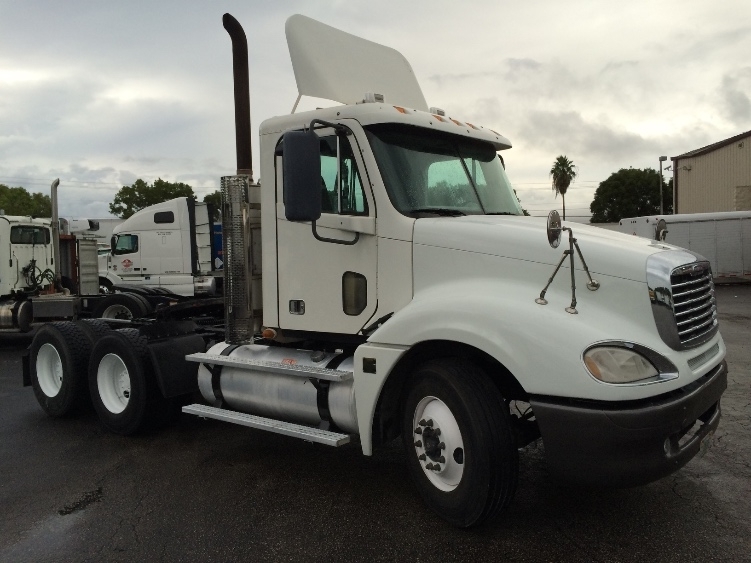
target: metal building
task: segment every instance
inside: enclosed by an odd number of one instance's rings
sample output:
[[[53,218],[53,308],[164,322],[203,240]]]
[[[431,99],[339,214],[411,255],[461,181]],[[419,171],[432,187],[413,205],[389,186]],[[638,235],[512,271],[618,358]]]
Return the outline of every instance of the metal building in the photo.
[[[694,213],[740,211],[751,211],[751,130],[730,138],[671,158],[672,159],[675,213]]]

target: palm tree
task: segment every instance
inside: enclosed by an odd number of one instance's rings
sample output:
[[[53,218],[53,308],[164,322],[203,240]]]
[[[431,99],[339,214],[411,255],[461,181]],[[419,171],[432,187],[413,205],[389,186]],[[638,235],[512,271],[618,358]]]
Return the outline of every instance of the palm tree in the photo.
[[[563,199],[563,219],[565,220],[566,216],[565,207],[565,195],[572,181],[576,178],[577,174],[576,168],[573,162],[563,155],[557,157],[549,173],[552,178],[552,188],[556,195],[561,194]]]

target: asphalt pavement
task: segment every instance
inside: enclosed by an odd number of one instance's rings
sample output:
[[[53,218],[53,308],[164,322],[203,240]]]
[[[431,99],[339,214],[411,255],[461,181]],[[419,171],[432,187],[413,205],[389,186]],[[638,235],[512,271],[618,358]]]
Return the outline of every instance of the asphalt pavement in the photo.
[[[119,437],[106,432],[93,414],[59,420],[49,419],[37,404],[31,389],[21,387],[21,354],[29,338],[0,336],[0,562],[133,561],[423,561],[431,563],[459,561],[751,561],[751,285],[718,287],[718,302],[721,331],[728,348],[729,386],[722,400],[723,418],[708,453],[673,475],[646,486],[623,490],[587,490],[559,484],[548,475],[540,443],[522,450],[520,486],[509,510],[500,518],[476,530],[458,530],[438,519],[424,506],[408,478],[405,461],[397,443],[377,451],[373,458],[363,457],[356,445],[337,449],[186,415],[161,432],[139,437]]]

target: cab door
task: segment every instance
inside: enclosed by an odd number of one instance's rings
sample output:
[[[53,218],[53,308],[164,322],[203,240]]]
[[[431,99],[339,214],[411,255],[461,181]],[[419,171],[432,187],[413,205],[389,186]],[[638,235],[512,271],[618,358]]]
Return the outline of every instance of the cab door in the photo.
[[[142,273],[141,254],[139,240],[139,235],[126,233],[114,235],[114,242],[112,250],[112,269],[114,273],[124,280],[142,277]]]
[[[322,215],[316,223],[288,221],[285,217],[283,198],[283,154],[276,156],[277,203],[278,299],[280,329],[356,335],[374,314],[377,306],[377,247],[375,207],[368,177],[360,157],[360,150],[353,135],[328,129],[317,130],[321,152],[321,173],[320,184]]]

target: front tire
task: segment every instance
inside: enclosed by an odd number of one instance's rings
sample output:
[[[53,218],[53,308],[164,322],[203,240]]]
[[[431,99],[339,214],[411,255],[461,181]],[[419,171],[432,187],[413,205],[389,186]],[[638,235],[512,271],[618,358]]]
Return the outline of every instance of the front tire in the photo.
[[[442,518],[459,527],[477,526],[500,513],[514,497],[518,476],[518,454],[510,426],[507,406],[497,388],[490,382],[485,373],[472,363],[458,359],[433,360],[418,368],[409,380],[403,414],[402,434],[410,475],[427,505]]]

